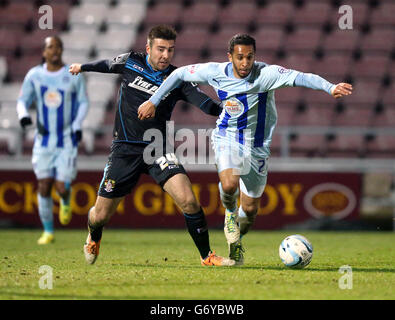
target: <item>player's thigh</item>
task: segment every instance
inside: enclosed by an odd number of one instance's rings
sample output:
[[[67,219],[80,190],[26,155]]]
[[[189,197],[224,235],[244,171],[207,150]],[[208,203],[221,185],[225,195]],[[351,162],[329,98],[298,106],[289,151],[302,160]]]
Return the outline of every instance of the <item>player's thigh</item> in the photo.
[[[169,153],[157,158],[154,163],[148,166],[148,171],[152,178],[172,197],[175,202],[181,209],[183,211],[187,213],[194,213],[198,211],[200,207],[192,190],[191,183],[183,166],[179,162],[174,153]]]
[[[192,190],[192,186],[190,180],[186,174],[178,173],[167,180],[163,186],[163,188],[173,199],[177,205],[181,208],[183,212],[190,213],[194,213],[200,210],[200,206]]]
[[[71,148],[58,148],[57,152],[57,156],[55,161],[56,175],[56,180],[61,181],[65,183],[71,183],[75,179],[77,172],[77,157],[78,151],[76,147]]]

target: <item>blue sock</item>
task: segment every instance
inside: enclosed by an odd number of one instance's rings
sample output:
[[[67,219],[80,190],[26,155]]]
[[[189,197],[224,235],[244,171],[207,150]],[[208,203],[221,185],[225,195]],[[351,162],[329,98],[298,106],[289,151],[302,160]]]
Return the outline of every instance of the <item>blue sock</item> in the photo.
[[[38,194],[38,206],[39,216],[43,226],[45,232],[52,233],[54,232],[53,221],[53,201],[51,197],[42,197],[42,196]]]

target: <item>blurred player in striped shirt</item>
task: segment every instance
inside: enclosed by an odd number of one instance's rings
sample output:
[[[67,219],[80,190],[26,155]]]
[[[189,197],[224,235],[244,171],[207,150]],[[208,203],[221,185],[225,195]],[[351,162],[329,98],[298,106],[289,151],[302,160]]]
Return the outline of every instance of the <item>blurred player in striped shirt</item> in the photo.
[[[45,38],[43,54],[44,63],[30,69],[24,79],[17,103],[17,110],[22,128],[32,124],[28,110],[34,101],[37,110],[36,129],[32,157],[34,172],[38,181],[38,208],[40,219],[43,225],[44,231],[37,244],[47,244],[53,242],[54,238],[53,213],[53,200],[51,195],[53,185],[60,197],[59,219],[62,225],[66,225],[70,222],[72,215],[70,203],[71,184],[77,173],[76,164],[78,144],[82,137],[81,125],[87,113],[88,107],[88,99],[86,93],[85,82],[82,76],[73,77],[68,71],[68,67],[62,61],[63,44],[59,37],[54,36]]]

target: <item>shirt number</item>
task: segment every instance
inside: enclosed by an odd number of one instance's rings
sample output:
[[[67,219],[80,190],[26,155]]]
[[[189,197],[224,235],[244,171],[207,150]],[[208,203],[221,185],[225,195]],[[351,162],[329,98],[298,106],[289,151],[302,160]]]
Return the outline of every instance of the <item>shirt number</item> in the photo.
[[[163,170],[169,166],[169,164],[176,165],[180,164],[179,163],[178,159],[174,153],[168,153],[161,157],[156,160],[155,162],[160,166],[161,170]]]

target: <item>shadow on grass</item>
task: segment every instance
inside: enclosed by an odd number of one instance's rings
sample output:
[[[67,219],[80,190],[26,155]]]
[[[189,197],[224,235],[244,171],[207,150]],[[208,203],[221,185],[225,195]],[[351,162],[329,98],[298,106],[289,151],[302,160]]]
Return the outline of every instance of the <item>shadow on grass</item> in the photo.
[[[64,300],[181,300],[186,299],[185,297],[175,296],[154,296],[131,295],[103,295],[97,294],[93,296],[59,294],[50,293],[46,294],[31,293],[9,292],[5,293],[0,291],[1,300]]]
[[[189,265],[185,266],[173,264],[146,264],[132,263],[128,263],[123,266],[142,268],[146,268],[179,269],[199,269],[206,268],[211,269],[226,270],[237,269],[260,270],[267,270],[282,271],[289,270],[297,272],[307,272],[311,271],[326,272],[338,272],[340,267],[312,267],[310,266],[304,269],[297,269],[287,268],[283,266],[272,265],[268,266],[252,266],[248,265],[228,267],[205,267],[198,265]],[[395,268],[367,268],[353,267],[351,266],[353,272],[369,272],[373,273],[378,272],[383,273],[395,273]]]

